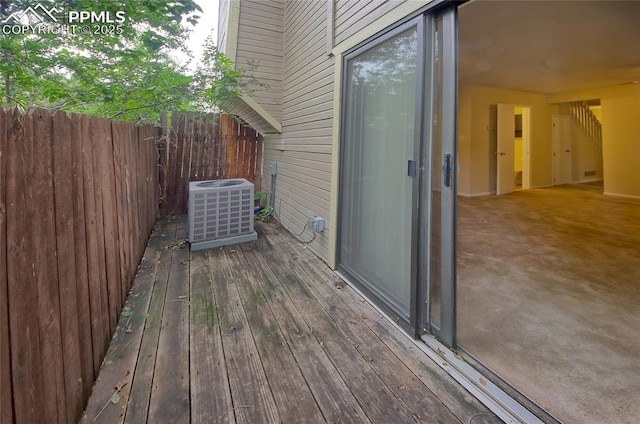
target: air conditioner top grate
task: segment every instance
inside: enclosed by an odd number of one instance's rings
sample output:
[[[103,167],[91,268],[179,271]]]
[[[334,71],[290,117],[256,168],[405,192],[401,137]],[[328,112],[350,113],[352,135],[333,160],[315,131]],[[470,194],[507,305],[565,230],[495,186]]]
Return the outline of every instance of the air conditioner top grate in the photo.
[[[247,182],[246,180],[242,179],[230,179],[228,180],[213,180],[200,182],[195,185],[198,187],[209,188],[228,187],[238,185]]]

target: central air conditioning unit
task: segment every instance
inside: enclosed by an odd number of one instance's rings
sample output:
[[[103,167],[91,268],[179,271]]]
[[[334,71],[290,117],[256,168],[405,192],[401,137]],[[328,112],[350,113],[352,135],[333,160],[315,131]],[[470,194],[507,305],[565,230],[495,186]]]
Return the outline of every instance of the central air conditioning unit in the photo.
[[[257,234],[254,230],[254,185],[245,179],[214,180],[189,183],[189,203],[188,207],[189,223],[189,240],[192,251],[257,240]]]

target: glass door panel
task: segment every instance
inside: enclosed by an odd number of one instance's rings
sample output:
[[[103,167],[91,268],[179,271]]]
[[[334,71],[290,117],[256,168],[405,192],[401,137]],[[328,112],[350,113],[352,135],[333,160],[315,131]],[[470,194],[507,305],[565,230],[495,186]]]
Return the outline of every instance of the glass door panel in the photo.
[[[425,14],[403,24],[346,55],[344,60],[339,225],[338,268],[359,285],[367,295],[398,319],[400,324],[417,335],[432,333],[450,347],[455,339],[455,285],[454,252],[456,69],[455,64],[455,6],[434,15]]]
[[[429,319],[432,329],[439,329],[441,325],[441,244],[442,240],[441,233],[441,219],[442,169],[438,162],[442,155],[442,80],[443,76],[442,45],[442,19],[436,19],[435,24],[433,42],[433,106],[431,118],[432,129],[431,134],[430,157],[434,158],[435,166],[431,166],[429,192],[430,207],[431,211],[429,245],[431,254],[429,260],[429,281],[430,285],[429,296]]]
[[[420,82],[418,77],[419,39],[420,26],[414,22],[403,26],[346,57],[343,127],[343,141],[341,149],[341,171],[339,267],[406,322],[410,321],[414,262],[415,195],[416,185],[415,172],[419,116]]]

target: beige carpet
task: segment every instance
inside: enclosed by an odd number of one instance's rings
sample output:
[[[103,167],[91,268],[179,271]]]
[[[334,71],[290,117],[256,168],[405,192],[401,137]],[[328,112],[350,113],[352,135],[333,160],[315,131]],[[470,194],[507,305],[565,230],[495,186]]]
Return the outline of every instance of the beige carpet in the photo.
[[[638,423],[640,417],[640,201],[603,196],[598,185],[569,185],[554,188],[519,191],[508,195],[477,198],[460,198],[458,203],[458,345],[565,423]]]

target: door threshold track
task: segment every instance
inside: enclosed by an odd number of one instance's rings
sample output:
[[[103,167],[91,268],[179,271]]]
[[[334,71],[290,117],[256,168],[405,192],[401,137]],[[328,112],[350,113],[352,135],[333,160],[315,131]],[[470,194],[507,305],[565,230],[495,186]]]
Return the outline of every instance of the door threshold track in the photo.
[[[453,378],[506,423],[545,424],[542,420],[479,372],[432,336],[426,335],[421,338],[423,344],[418,340],[414,340],[415,344]]]
[[[535,415],[459,357],[454,352],[431,336],[424,336],[419,340],[415,339],[408,334],[379,307],[369,299],[346,277],[338,271],[333,272],[339,277],[384,317],[400,332],[410,340],[431,359],[490,410],[506,423],[511,424],[545,424],[542,420]]]

